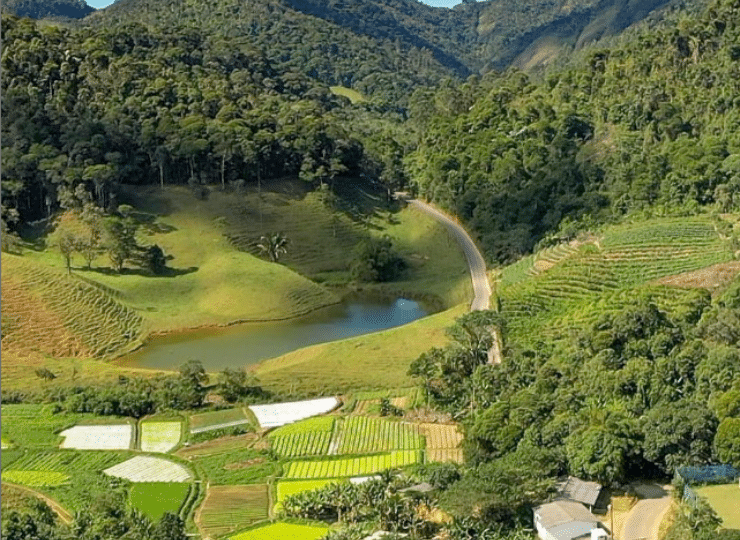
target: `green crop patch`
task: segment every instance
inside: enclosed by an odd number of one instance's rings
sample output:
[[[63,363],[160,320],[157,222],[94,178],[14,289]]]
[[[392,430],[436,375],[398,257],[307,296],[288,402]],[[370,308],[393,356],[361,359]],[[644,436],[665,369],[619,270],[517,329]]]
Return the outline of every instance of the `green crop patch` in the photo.
[[[132,506],[140,510],[154,521],[158,521],[165,512],[178,513],[186,496],[191,488],[191,484],[180,483],[152,482],[154,483],[134,483],[130,489],[129,499]]]
[[[325,535],[329,531],[328,527],[320,525],[303,525],[288,523],[276,523],[249,530],[229,537],[229,540],[317,540]]]
[[[87,508],[92,500],[111,489],[111,479],[103,474],[102,470],[128,458],[132,453],[120,451],[93,451],[58,450],[50,451],[27,452],[8,465],[3,463],[2,479],[8,481],[38,488],[72,512]],[[6,461],[4,452],[2,461]]]
[[[33,487],[54,486],[65,484],[70,479],[69,475],[55,471],[18,470],[9,470],[2,473],[2,479],[5,481],[21,484]]]
[[[424,440],[416,426],[387,420],[379,418],[372,418],[360,416],[351,416],[343,421],[342,427],[339,435],[338,454],[357,454],[389,451],[394,450],[419,450],[424,448]]]
[[[279,504],[288,497],[302,492],[309,491],[321,488],[329,484],[338,482],[338,479],[321,479],[317,480],[282,480],[277,483],[276,502]]]
[[[181,436],[181,423],[176,421],[174,422],[141,422],[141,450],[148,452],[167,452],[176,447],[180,440]]]
[[[332,433],[335,422],[335,417],[331,416],[316,416],[282,426],[270,432],[270,437],[274,437],[317,432],[325,432]]]
[[[269,437],[272,447],[280,457],[294,457],[326,454],[329,450],[335,421],[334,417],[320,416],[284,426],[271,433]]]
[[[212,484],[224,484],[228,485],[260,483],[268,478],[277,474],[280,468],[280,464],[269,460],[265,454],[257,450],[247,448],[230,452],[210,455],[193,456],[192,460],[194,464],[201,466],[205,472],[206,476]]]
[[[3,442],[19,448],[27,448],[58,447],[62,440],[58,433],[64,429],[72,426],[86,419],[94,418],[90,415],[72,414],[52,414],[48,407],[42,405],[26,404],[19,405],[13,404],[4,404],[1,409],[3,436]]]
[[[321,478],[335,478],[367,475],[390,469],[400,468],[420,462],[420,452],[415,450],[405,450],[360,457],[337,459],[328,459],[313,461],[293,461],[289,466],[286,478],[304,479]]]

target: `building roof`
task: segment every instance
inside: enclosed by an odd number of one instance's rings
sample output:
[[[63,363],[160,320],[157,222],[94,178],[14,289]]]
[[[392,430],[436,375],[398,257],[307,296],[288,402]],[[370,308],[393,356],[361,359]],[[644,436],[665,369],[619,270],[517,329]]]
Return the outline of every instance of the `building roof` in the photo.
[[[599,522],[597,518],[581,504],[576,502],[563,500],[560,500],[541,505],[534,510],[535,516],[537,516],[542,527],[551,531],[563,525],[576,522],[588,524],[592,528],[597,527]]]
[[[561,497],[593,506],[596,502],[603,488],[599,483],[584,481],[570,475],[565,481],[558,484],[558,492]]]

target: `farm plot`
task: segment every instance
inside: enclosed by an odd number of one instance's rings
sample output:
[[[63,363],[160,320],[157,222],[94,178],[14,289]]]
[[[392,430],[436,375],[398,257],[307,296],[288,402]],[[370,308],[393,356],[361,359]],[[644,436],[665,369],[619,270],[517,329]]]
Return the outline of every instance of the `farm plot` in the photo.
[[[155,482],[153,483],[137,483],[132,486],[129,493],[129,499],[132,506],[139,509],[143,513],[155,521],[159,520],[165,512],[178,513],[192,485],[181,483]]]
[[[314,490],[339,481],[338,479],[320,479],[318,480],[282,480],[277,483],[276,500],[278,504],[282,503],[287,497],[302,492]]]
[[[43,447],[55,447],[59,445],[60,438],[57,432],[62,429],[73,425],[82,419],[85,415],[61,414],[52,414],[48,408],[42,405],[28,404],[16,405],[4,404],[1,408],[3,434],[2,438],[3,444],[8,446],[36,448]]]
[[[311,417],[329,412],[339,405],[339,400],[334,397],[295,402],[291,402],[263,405],[256,405],[248,407],[256,417],[260,426],[264,428],[269,427],[278,427]]]
[[[146,456],[138,456],[102,471],[107,475],[126,479],[135,482],[189,482],[192,478],[190,472],[183,466],[177,463],[161,458]]]
[[[282,457],[293,457],[326,454],[329,450],[335,421],[334,417],[316,417],[278,428],[269,437],[273,449]]]
[[[181,436],[181,423],[176,421],[168,422],[141,422],[141,450],[147,452],[156,452],[165,453],[176,447],[180,440]]]
[[[289,466],[286,478],[304,479],[321,478],[334,478],[367,475],[389,469],[411,465],[420,462],[420,452],[415,450],[406,450],[353,458],[335,459],[311,461],[293,461]]]
[[[2,476],[5,480],[32,486],[62,485],[69,477],[81,471],[98,471],[120,459],[120,453],[111,454],[104,452],[47,451],[30,453],[26,454],[3,469]]]
[[[198,414],[189,417],[190,429],[190,433],[194,434],[251,423],[245,412],[242,408],[234,408]]]
[[[206,497],[200,509],[196,520],[203,537],[219,537],[249,526],[260,521],[268,519],[268,510],[269,498],[266,484],[250,485],[209,486]]]
[[[462,449],[459,447],[463,438],[456,425],[425,423],[419,425],[419,429],[426,439],[426,457],[427,461],[436,462],[445,462],[450,461],[462,463],[463,459]]]
[[[182,447],[175,452],[176,456],[189,460],[196,457],[200,457],[247,449],[251,447],[259,437],[253,433],[235,436],[228,436],[200,443]]]
[[[92,450],[126,450],[131,448],[132,438],[133,433],[132,426],[128,424],[112,424],[114,425],[75,426],[61,432],[60,435],[65,438],[60,448],[66,448]]]
[[[329,531],[328,527],[321,525],[303,525],[288,523],[275,523],[269,525],[249,530],[230,537],[229,540],[316,540],[323,537]]]
[[[399,422],[394,422],[378,418],[373,418],[358,416],[352,416],[344,420],[338,439],[338,454],[354,454],[380,452],[395,450],[415,450],[424,448],[424,440],[416,426]]]
[[[247,448],[216,454],[193,457],[193,462],[202,468],[206,476],[212,484],[232,485],[263,483],[268,477],[276,475],[280,469],[280,464],[267,459],[263,453],[257,450]]]

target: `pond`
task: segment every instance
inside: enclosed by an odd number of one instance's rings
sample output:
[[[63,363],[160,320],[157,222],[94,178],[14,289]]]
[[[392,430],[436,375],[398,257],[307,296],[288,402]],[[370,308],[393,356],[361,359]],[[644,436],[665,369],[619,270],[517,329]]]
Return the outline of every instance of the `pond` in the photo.
[[[122,367],[136,367],[156,369],[176,369],[189,359],[200,360],[207,371],[219,371],[227,367],[241,367],[251,365],[310,345],[337,340],[403,325],[425,316],[430,312],[418,302],[404,298],[392,299],[352,295],[339,304],[323,308],[303,317],[284,321],[261,323],[246,323],[227,327],[209,328],[152,337],[141,349],[115,362]]]

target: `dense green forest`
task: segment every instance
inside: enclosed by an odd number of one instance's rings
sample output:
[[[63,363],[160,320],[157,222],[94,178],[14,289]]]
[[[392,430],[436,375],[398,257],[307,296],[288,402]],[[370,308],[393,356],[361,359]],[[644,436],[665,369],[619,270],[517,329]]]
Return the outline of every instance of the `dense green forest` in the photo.
[[[712,205],[722,212],[738,208],[740,140],[737,135],[740,75],[738,40],[738,5],[734,2],[715,2],[701,18],[681,18],[677,24],[638,34],[629,43],[611,49],[591,50],[578,66],[550,75],[538,83],[516,70],[494,77],[472,78],[462,85],[444,84],[434,91],[418,90],[411,99],[411,118],[420,124],[418,148],[407,157],[408,172],[420,194],[454,211],[477,232],[490,258],[509,261],[531,250],[540,239],[567,239],[580,221],[584,226],[645,209],[655,213],[693,212],[701,206]]]

